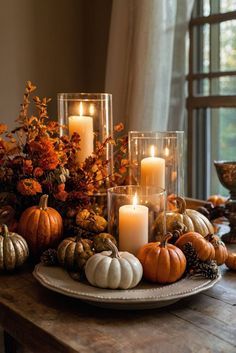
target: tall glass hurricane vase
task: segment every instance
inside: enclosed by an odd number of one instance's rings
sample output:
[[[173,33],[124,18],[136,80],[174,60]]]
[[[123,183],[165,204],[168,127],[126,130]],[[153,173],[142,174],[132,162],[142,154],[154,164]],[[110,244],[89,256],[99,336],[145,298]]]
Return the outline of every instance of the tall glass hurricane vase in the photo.
[[[184,171],[183,148],[183,141],[184,131],[150,132],[145,132],[131,131],[129,134],[129,151],[130,171],[129,178],[131,184],[137,184],[143,186],[156,187],[160,187],[166,190],[167,196],[174,195],[180,196],[184,194]]]
[[[113,132],[112,100],[112,95],[105,93],[58,93],[58,107],[59,125],[66,127],[61,129],[61,134],[69,134],[70,136],[75,132],[79,133],[81,139],[80,146],[81,148],[78,154],[78,162],[83,162],[87,157],[91,155],[94,150],[96,142],[97,141],[103,142],[108,136],[112,136]],[[112,146],[108,144],[106,152],[106,157],[109,161],[109,168],[113,168],[113,163]]]

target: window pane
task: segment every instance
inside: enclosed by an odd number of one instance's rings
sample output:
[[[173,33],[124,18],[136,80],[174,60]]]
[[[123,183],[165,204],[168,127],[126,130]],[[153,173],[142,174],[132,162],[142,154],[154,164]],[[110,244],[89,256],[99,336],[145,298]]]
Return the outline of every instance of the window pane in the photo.
[[[220,12],[222,13],[234,11],[236,10],[236,0],[221,0],[220,5]]]
[[[213,163],[214,160],[236,160],[236,108],[222,108],[218,109],[211,109],[211,156],[212,162],[211,164],[212,174],[210,177],[212,182],[211,185],[211,193],[220,193],[224,195],[228,195],[228,191],[222,187],[217,177]]]
[[[220,92],[220,94],[225,95],[236,95],[236,76],[229,76],[225,77],[221,77],[219,80]]]
[[[193,34],[196,39],[195,43],[198,44],[194,46],[193,55],[193,68],[195,73],[202,72],[209,72],[209,38],[210,28],[209,24],[206,24],[202,26],[195,26],[193,30]]]
[[[210,86],[211,88],[209,90],[209,83],[204,83],[204,89],[202,89],[202,92],[200,90],[198,87],[199,91],[195,90],[196,94],[199,93],[203,93],[201,94],[206,95],[210,94],[213,95],[236,95],[236,76],[224,76],[222,77],[216,78],[212,78],[210,81]],[[207,81],[205,78],[203,81]]]
[[[220,26],[220,67],[221,71],[234,70],[236,69],[236,20],[231,20],[233,21],[226,21],[221,23]]]
[[[208,16],[210,13],[210,0],[196,0],[195,3],[195,5],[193,11],[193,16],[194,18],[204,16]],[[214,0],[217,1],[219,0]]]
[[[193,87],[193,92],[194,96],[200,95],[203,96],[209,95],[209,80],[207,79],[203,79],[199,80],[194,80]]]
[[[210,0],[207,0],[203,1],[203,16],[209,16],[210,14]]]

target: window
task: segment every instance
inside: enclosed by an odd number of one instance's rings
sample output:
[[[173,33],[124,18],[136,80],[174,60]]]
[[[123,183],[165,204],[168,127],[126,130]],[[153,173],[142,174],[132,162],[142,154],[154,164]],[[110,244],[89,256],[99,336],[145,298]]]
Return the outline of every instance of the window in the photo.
[[[236,0],[195,0],[193,15],[190,24],[189,67],[188,80],[188,97],[187,101],[188,117],[188,176],[189,186],[188,195],[204,199],[210,194],[220,193],[227,196],[229,192],[222,187],[217,177],[214,166],[214,160],[236,160]]]

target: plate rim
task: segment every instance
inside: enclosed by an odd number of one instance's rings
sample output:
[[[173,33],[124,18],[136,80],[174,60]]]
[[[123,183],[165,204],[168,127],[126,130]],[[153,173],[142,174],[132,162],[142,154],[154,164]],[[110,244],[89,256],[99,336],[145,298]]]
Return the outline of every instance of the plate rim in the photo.
[[[33,275],[39,283],[48,289],[67,296],[91,302],[95,302],[121,304],[140,304],[151,303],[166,302],[175,300],[179,300],[202,292],[211,288],[222,278],[220,272],[216,279],[205,279],[205,283],[202,284],[190,290],[188,290],[180,294],[166,295],[162,297],[155,296],[144,298],[131,298],[123,297],[119,298],[109,297],[100,296],[95,294],[93,295],[85,293],[78,292],[67,288],[67,289],[59,287],[50,282],[40,273],[40,269],[42,266],[45,267],[41,262],[34,267]],[[160,288],[147,288],[142,290],[150,292]],[[125,293],[134,291],[137,288],[132,288],[134,289],[122,290]],[[56,267],[59,268],[63,271],[67,272],[66,270],[58,266]],[[168,285],[173,287],[177,282]],[[185,277],[184,280],[189,280],[187,279],[191,277]],[[71,278],[72,282],[74,280]],[[111,289],[108,290],[112,291]]]

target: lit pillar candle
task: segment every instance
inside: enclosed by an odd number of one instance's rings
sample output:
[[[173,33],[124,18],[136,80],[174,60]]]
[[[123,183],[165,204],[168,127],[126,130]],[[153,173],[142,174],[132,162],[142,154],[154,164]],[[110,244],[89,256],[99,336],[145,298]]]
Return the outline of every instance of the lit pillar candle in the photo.
[[[133,205],[124,205],[119,208],[119,250],[126,251],[136,254],[139,248],[144,245],[148,243],[148,208],[145,206],[137,204],[137,195],[135,195],[133,201]]]
[[[141,186],[150,186],[159,187],[165,189],[165,159],[157,157],[154,156],[154,146],[151,146],[151,157],[149,157],[142,159],[141,164]]]
[[[71,137],[74,132],[77,132],[80,136],[81,141],[80,142],[80,151],[78,152],[77,159],[78,162],[84,162],[85,159],[92,154],[93,150],[93,118],[89,116],[84,116],[83,113],[83,105],[80,101],[79,115],[75,115],[71,116],[68,117],[69,125],[69,136]]]

